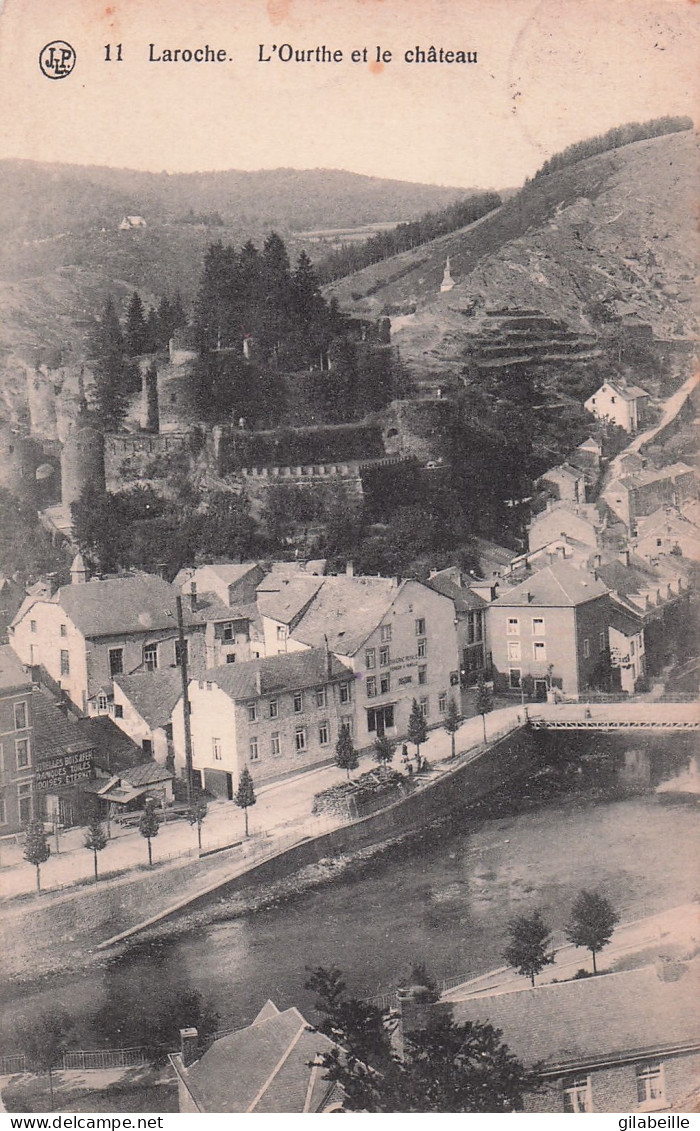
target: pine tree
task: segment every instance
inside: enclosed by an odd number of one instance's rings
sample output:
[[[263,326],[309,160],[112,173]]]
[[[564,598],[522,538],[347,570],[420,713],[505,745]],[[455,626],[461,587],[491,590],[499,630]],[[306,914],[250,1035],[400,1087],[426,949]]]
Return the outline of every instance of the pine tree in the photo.
[[[592,957],[593,973],[597,975],[596,953],[609,943],[615,927],[619,920],[619,916],[607,899],[598,893],[583,889],[579,894],[573,905],[571,922],[565,927],[566,936],[574,946],[587,948],[591,951]]]
[[[395,751],[395,745],[386,734],[380,736],[375,740],[374,747],[374,752],[375,758],[378,763],[383,774],[385,774],[389,764],[393,759]]]
[[[40,866],[47,861],[52,853],[47,838],[42,820],[35,818],[27,824],[25,833],[24,852],[24,858],[36,867],[36,878],[37,892],[41,893]]]
[[[550,950],[551,942],[551,932],[538,909],[528,915],[524,914],[513,918],[509,924],[510,943],[503,952],[503,959],[521,974],[530,977],[532,986],[535,986],[535,977],[545,966],[554,962],[554,953]]]
[[[245,818],[245,835],[247,838],[249,834],[248,815],[248,809],[254,805],[257,799],[255,794],[253,780],[248,768],[244,767],[240,774],[238,788],[234,798],[236,805],[244,810]]]
[[[358,767],[359,763],[358,754],[354,747],[349,726],[343,723],[340,728],[339,735],[335,749],[336,752],[335,757],[336,765],[340,768],[346,770],[348,780],[350,780],[350,772]]]
[[[447,706],[447,710],[443,722],[443,727],[450,736],[451,740],[451,757],[454,758],[456,754],[456,733],[460,728],[462,721],[462,716],[457,706],[454,696],[450,696]]]
[[[134,291],[128,307],[126,324],[125,339],[126,351],[130,356],[138,355],[146,351],[147,337],[147,326],[142,302],[138,292]]]
[[[475,705],[477,714],[481,714],[483,726],[484,743],[486,741],[486,733],[485,716],[493,710],[493,700],[490,689],[486,685],[482,675],[478,677],[476,701]]]
[[[152,848],[151,841],[158,835],[160,823],[160,816],[156,808],[156,802],[152,799],[148,799],[142,812],[139,824],[139,830],[141,834],[147,841],[149,866],[152,866]]]
[[[130,386],[134,384],[133,374],[125,363],[124,350],[124,341],[114,302],[111,296],[106,301],[101,321],[93,334],[91,342],[91,350],[94,360],[95,392],[95,408],[101,424],[105,429],[117,429],[125,416]]]
[[[84,847],[93,852],[94,862],[94,869],[95,883],[98,879],[98,852],[102,851],[107,845],[107,837],[104,828],[97,815],[91,818],[85,834],[84,843]]]
[[[413,742],[416,748],[416,756],[420,769],[420,746],[427,740],[427,726],[425,718],[420,706],[414,697],[408,722],[408,736],[410,741]]]

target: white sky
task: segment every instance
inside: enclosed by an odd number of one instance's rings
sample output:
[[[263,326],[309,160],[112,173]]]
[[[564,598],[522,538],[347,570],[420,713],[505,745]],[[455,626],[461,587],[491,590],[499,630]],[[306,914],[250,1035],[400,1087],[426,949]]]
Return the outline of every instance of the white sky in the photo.
[[[106,0],[6,0],[0,22],[0,156],[169,171],[275,168],[344,168],[364,174],[453,185],[502,187],[518,184],[550,155],[568,144],[618,124],[673,113],[691,114],[700,124],[700,4],[686,0],[388,0]],[[342,48],[347,60],[341,64],[257,63],[258,44]],[[37,60],[40,49],[54,38],[68,40],[77,51],[77,66],[68,78],[51,82],[40,73]],[[157,47],[225,47],[232,60],[221,64],[148,63],[150,42]],[[407,64],[402,54],[416,45],[478,51],[478,65]],[[351,49],[379,45],[393,51],[395,60],[378,71],[349,61]],[[104,44],[122,42],[124,62],[104,63]]]

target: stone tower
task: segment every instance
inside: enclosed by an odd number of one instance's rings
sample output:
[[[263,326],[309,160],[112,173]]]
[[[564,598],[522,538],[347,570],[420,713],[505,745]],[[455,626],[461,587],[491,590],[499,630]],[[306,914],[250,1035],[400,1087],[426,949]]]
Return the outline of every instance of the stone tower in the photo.
[[[440,288],[440,292],[443,293],[451,291],[455,284],[450,272],[450,259],[448,255],[446,262],[443,277]]]
[[[76,428],[68,435],[61,454],[61,500],[64,508],[79,500],[87,486],[105,491],[104,438],[98,430],[89,425],[83,425]]]

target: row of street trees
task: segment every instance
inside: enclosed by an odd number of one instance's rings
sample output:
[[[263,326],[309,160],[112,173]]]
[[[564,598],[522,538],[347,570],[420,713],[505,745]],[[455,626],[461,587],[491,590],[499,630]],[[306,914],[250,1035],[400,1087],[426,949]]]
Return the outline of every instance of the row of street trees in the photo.
[[[536,909],[530,913],[517,916],[510,921],[509,927],[510,941],[503,953],[504,960],[520,974],[529,977],[534,988],[536,975],[555,961],[555,954],[552,948],[552,933],[540,910]],[[575,946],[591,950],[593,973],[597,975],[596,954],[609,943],[619,917],[609,901],[599,893],[583,889],[572,905],[570,920],[564,929],[567,939]]]

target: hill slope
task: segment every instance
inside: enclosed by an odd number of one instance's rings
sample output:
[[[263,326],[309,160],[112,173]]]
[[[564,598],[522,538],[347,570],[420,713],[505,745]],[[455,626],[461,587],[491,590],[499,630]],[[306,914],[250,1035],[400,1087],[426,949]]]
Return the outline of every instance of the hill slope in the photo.
[[[375,314],[385,310],[394,315],[395,338],[404,359],[419,377],[462,370],[466,335],[478,335],[490,312],[537,310],[564,323],[573,334],[595,332],[615,318],[634,316],[651,325],[657,337],[690,337],[698,333],[696,284],[699,262],[698,217],[699,156],[697,135],[689,131],[632,144],[591,158],[530,183],[518,195],[474,225],[338,281],[325,290],[344,307]],[[455,286],[449,293],[439,294],[445,259],[449,254]]]

